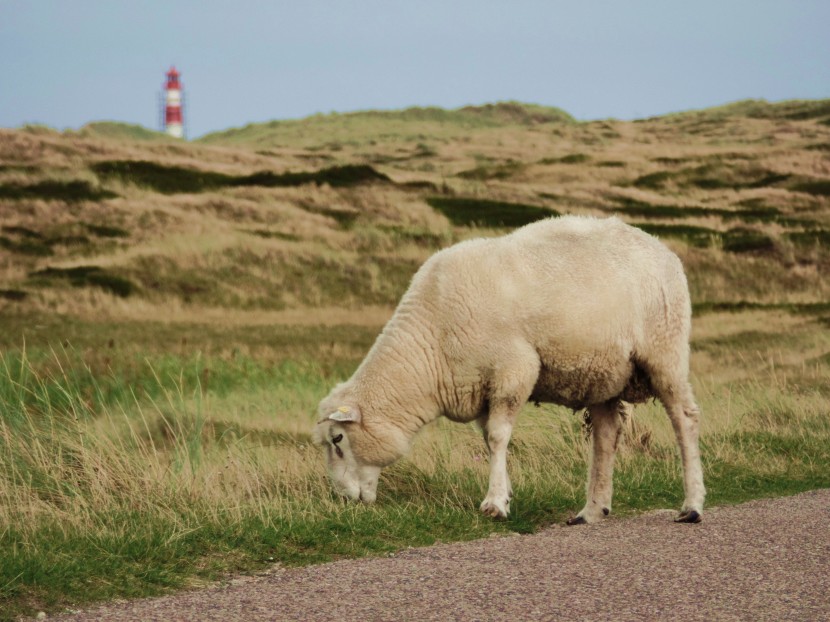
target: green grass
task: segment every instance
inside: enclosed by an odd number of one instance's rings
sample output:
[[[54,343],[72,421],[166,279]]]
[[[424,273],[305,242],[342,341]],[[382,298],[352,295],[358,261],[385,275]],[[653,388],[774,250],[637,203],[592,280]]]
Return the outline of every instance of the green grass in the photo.
[[[0,331],[0,351],[10,352],[19,349],[23,339],[27,347],[27,360],[39,367],[46,360],[55,360],[54,350],[62,351],[66,342],[85,355],[82,361],[75,361],[75,365],[88,370],[91,378],[109,377],[114,369],[116,376],[134,384],[138,382],[137,367],[146,367],[144,360],[160,361],[171,355],[179,362],[204,357],[211,359],[232,359],[247,352],[255,352],[261,365],[278,366],[290,361],[311,360],[328,376],[345,374],[355,366],[372,344],[380,329],[360,326],[300,326],[272,324],[261,326],[236,326],[232,324],[173,323],[162,321],[121,321],[101,319],[89,320],[49,313],[15,312],[7,308],[2,315],[4,331]],[[330,355],[335,348],[337,356]]]
[[[0,620],[112,598],[146,596],[216,580],[229,573],[252,572],[272,564],[297,565],[392,552],[401,548],[483,537],[491,533],[528,533],[567,517],[581,507],[587,450],[580,417],[565,409],[529,406],[519,419],[510,451],[510,468],[516,494],[509,520],[492,522],[476,511],[486,488],[487,459],[479,434],[471,427],[440,421],[422,432],[411,455],[383,473],[376,506],[345,505],[330,495],[318,449],[309,443],[316,402],[360,361],[378,329],[350,327],[209,327],[196,325],[87,323],[69,318],[3,316],[9,331],[0,336],[0,493]],[[694,354],[733,368],[738,359],[747,367],[743,379],[703,380],[697,391],[705,412],[702,448],[710,506],[830,486],[830,422],[818,380],[830,370],[830,342],[820,324],[809,321],[796,331],[780,332],[763,323],[760,329],[721,334],[696,341]],[[658,405],[637,408],[637,432],[626,433],[615,476],[615,516],[681,505],[682,495],[679,463],[669,423]],[[806,367],[797,361],[765,371],[766,358],[806,348],[818,353]],[[3,342],[24,331],[28,342],[26,351]],[[53,344],[68,339],[77,346],[66,350]],[[243,353],[259,347],[257,358]]]

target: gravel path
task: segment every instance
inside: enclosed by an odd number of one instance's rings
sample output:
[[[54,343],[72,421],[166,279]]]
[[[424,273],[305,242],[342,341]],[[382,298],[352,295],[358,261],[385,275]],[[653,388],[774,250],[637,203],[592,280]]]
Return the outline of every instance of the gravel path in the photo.
[[[479,541],[408,550],[385,558],[350,560],[297,569],[278,569],[266,575],[237,579],[213,588],[151,599],[114,603],[58,619],[75,622],[92,620],[131,621],[325,620],[329,621],[484,620],[791,620],[830,621],[830,490],[820,490],[788,498],[757,501],[737,506],[709,509],[699,525],[673,524],[673,512],[659,511],[630,519],[609,519],[598,525],[550,528],[534,535],[495,537]]]

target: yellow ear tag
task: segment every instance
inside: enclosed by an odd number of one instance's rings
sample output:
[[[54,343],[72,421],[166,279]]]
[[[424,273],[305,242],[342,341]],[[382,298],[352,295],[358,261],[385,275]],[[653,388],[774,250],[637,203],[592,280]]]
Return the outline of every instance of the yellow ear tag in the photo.
[[[343,414],[347,414],[351,412],[351,410],[349,407],[345,406],[342,406],[338,407],[337,411],[343,413]]]

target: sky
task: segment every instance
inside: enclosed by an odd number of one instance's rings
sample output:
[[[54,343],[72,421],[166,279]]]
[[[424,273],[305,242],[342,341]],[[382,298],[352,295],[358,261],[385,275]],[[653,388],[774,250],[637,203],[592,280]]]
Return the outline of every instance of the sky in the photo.
[[[173,64],[180,71],[185,94],[185,127],[189,138],[249,123],[303,117],[317,113],[430,106],[449,108],[511,100],[561,107],[580,120],[609,118],[632,119],[756,98],[770,100],[830,98],[830,1],[826,0],[512,0],[269,0],[0,0],[0,128],[39,123],[60,129],[77,128],[91,121],[116,120],[159,129],[159,97],[166,72]]]

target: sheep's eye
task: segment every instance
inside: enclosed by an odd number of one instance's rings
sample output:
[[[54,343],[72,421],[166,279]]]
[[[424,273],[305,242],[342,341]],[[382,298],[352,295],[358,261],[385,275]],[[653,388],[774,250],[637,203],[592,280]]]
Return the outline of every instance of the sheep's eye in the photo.
[[[342,433],[332,438],[332,443],[336,445],[338,443],[342,440],[343,436],[343,434]]]

